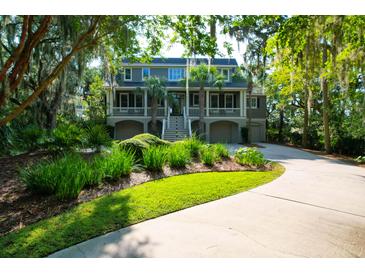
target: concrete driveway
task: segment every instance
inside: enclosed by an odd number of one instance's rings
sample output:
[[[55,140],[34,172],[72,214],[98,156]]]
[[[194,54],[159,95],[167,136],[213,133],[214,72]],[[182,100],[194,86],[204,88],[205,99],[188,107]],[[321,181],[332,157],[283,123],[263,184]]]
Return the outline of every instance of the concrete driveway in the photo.
[[[339,161],[327,159],[295,149],[276,145],[261,144],[266,147],[262,150],[268,158],[282,163],[286,168],[284,175],[270,183],[247,192],[177,212],[135,225],[79,244],[56,253],[50,257],[365,257],[365,169],[349,165]]]

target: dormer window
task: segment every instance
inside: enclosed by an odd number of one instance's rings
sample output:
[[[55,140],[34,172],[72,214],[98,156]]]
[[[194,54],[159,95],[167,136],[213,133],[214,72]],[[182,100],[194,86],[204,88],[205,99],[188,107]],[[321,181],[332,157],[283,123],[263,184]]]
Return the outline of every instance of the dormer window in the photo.
[[[150,76],[150,68],[145,68],[147,67],[143,68],[142,69],[142,80],[146,79],[147,77],[147,80]]]
[[[124,71],[124,81],[132,81],[132,69],[130,68],[125,68]]]
[[[229,82],[229,76],[230,72],[229,69],[222,69],[221,72],[222,76],[223,74],[224,80],[225,82]]]

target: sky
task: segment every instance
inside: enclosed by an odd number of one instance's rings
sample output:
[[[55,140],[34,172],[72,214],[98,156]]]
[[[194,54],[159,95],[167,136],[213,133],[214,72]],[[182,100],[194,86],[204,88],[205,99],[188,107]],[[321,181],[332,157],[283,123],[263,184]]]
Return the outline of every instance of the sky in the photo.
[[[219,58],[229,58],[230,56],[227,55],[226,50],[223,46],[224,42],[228,42],[232,44],[233,52],[231,58],[235,58],[239,66],[243,63],[243,55],[247,46],[242,42],[238,45],[235,39],[223,34],[219,33],[220,29],[217,29],[217,40],[219,51],[224,55]],[[161,51],[161,56],[166,57],[182,57],[184,52],[184,48],[182,44],[176,43],[171,46],[166,40],[165,47]],[[94,59],[90,64],[91,67],[97,67],[101,64],[99,59]],[[196,56],[199,57],[207,57],[205,56]],[[155,56],[158,57],[160,56]]]
[[[245,48],[246,48],[245,44],[241,42],[238,48],[238,45],[235,39],[229,37],[229,35],[220,34],[218,29],[217,32],[217,40],[219,51],[226,55],[222,56],[222,58],[229,58],[223,45],[225,41],[231,43],[233,48],[232,58],[236,59],[239,65],[243,63],[243,53],[245,52]],[[181,57],[184,52],[184,47],[180,44],[177,43],[175,44],[169,48],[166,46],[161,52],[163,57]],[[203,56],[199,56],[197,57],[201,57]]]

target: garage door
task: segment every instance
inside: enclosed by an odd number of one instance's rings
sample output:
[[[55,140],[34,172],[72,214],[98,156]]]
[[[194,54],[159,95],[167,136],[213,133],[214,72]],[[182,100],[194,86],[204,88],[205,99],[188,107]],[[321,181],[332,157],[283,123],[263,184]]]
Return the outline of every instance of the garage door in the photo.
[[[139,134],[143,133],[143,124],[139,122],[133,121],[124,121],[116,124],[116,130],[115,128],[116,134],[116,139],[118,139],[122,140],[127,139]]]
[[[238,131],[238,125],[235,123],[227,121],[223,121],[219,122],[211,123],[210,128],[210,142],[213,143],[235,143],[239,142]]]

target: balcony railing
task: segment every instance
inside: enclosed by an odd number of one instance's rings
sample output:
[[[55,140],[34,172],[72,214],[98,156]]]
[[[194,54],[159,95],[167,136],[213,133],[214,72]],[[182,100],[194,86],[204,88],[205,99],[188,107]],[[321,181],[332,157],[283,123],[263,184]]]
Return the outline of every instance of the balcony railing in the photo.
[[[240,108],[209,108],[209,116],[216,117],[239,117],[240,115]],[[198,107],[190,107],[189,110],[189,116],[194,117],[195,117],[199,116],[200,110]],[[204,110],[204,116],[206,116],[206,107]]]
[[[113,115],[116,116],[143,116],[144,114],[144,108],[142,107],[114,107],[113,110]]]
[[[158,107],[157,114],[157,116],[165,116],[165,108],[163,107]],[[150,106],[147,110],[147,115],[150,116],[151,116],[152,112]]]
[[[144,107],[114,107],[113,110],[113,116],[144,116],[145,111]],[[240,108],[209,108],[209,116],[216,117],[239,117],[240,115]],[[198,117],[200,112],[200,111],[199,107],[190,107],[189,110],[189,117]],[[163,107],[158,107],[157,114],[157,116],[162,117],[166,116],[165,115],[165,108]],[[151,116],[151,109],[149,106],[147,109],[147,116]],[[206,116],[206,108],[204,108],[204,116]]]
[[[209,115],[215,117],[239,117],[240,115],[240,108],[209,108]]]

